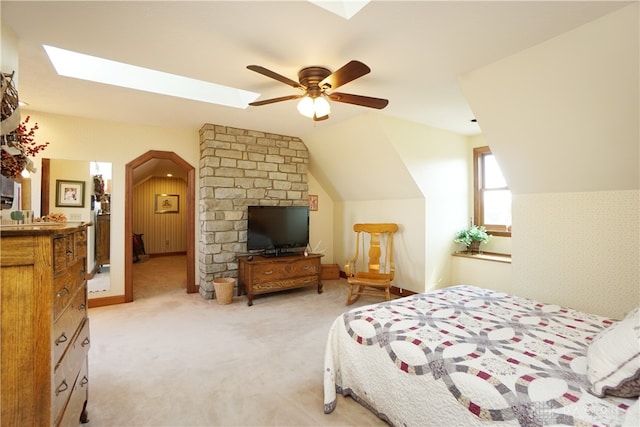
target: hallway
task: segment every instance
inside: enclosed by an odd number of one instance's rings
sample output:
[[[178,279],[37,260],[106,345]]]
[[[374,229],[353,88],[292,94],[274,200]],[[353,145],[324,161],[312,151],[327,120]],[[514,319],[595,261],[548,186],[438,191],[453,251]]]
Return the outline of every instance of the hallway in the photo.
[[[133,291],[134,301],[142,299],[147,299],[180,289],[186,293],[186,255],[172,255],[170,256],[164,256],[150,257],[144,261],[137,262],[133,264]]]

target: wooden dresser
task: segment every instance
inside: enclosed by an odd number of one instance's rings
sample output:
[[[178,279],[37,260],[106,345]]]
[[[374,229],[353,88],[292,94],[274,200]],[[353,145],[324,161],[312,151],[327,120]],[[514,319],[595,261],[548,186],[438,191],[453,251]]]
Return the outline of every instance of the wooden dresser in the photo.
[[[321,270],[321,254],[311,254],[307,256],[300,255],[276,257],[248,256],[238,256],[238,277],[239,291],[245,290],[250,307],[253,303],[253,297],[258,294],[267,293],[313,285],[317,285],[318,293],[322,293],[322,283],[320,278]]]
[[[87,358],[90,343],[87,310],[86,262],[87,234],[86,224],[72,225],[46,225],[0,226],[0,278],[1,330],[0,425],[5,426],[77,426],[81,422],[87,422],[88,377]]]

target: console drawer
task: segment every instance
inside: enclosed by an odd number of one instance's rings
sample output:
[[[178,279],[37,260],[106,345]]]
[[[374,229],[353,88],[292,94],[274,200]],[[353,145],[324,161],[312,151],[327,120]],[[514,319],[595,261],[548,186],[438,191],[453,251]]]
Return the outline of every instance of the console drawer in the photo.
[[[306,276],[315,274],[319,274],[318,263],[316,259],[308,259],[299,259],[294,262],[276,262],[268,264],[260,264],[254,266],[253,277],[253,284],[270,281],[280,280],[297,276]]]
[[[271,292],[279,290],[290,289],[318,284],[318,276],[305,276],[307,277],[286,278],[268,282],[254,283],[252,287],[253,293],[258,294]]]

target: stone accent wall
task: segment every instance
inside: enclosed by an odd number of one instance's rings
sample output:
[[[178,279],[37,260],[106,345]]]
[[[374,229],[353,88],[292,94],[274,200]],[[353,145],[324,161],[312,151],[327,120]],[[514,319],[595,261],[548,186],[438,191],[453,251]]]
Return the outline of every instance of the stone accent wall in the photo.
[[[308,187],[307,175],[309,158],[307,148],[299,138],[211,124],[205,124],[200,131],[200,155],[199,178],[200,182],[199,215],[201,230],[199,238],[200,294],[208,300],[214,297],[213,279],[221,277],[237,277],[237,255],[246,253],[247,229],[247,205],[269,205],[276,206],[307,205]]]

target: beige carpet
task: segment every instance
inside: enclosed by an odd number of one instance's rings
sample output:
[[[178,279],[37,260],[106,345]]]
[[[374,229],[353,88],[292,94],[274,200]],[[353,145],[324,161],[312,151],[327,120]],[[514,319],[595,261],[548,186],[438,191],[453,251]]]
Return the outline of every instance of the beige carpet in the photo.
[[[198,294],[185,294],[184,256],[154,258],[134,266],[134,303],[90,309],[91,333],[91,349],[89,355],[89,427],[108,426],[359,426],[387,425],[350,398],[340,398],[334,414],[323,414],[323,361],[325,342],[331,324],[346,308],[346,281],[324,281],[325,293],[318,295],[314,287],[271,294],[255,298],[253,307],[247,306],[245,297],[235,297],[232,304],[220,305],[214,300],[205,300]],[[363,298],[354,307],[376,301]]]

